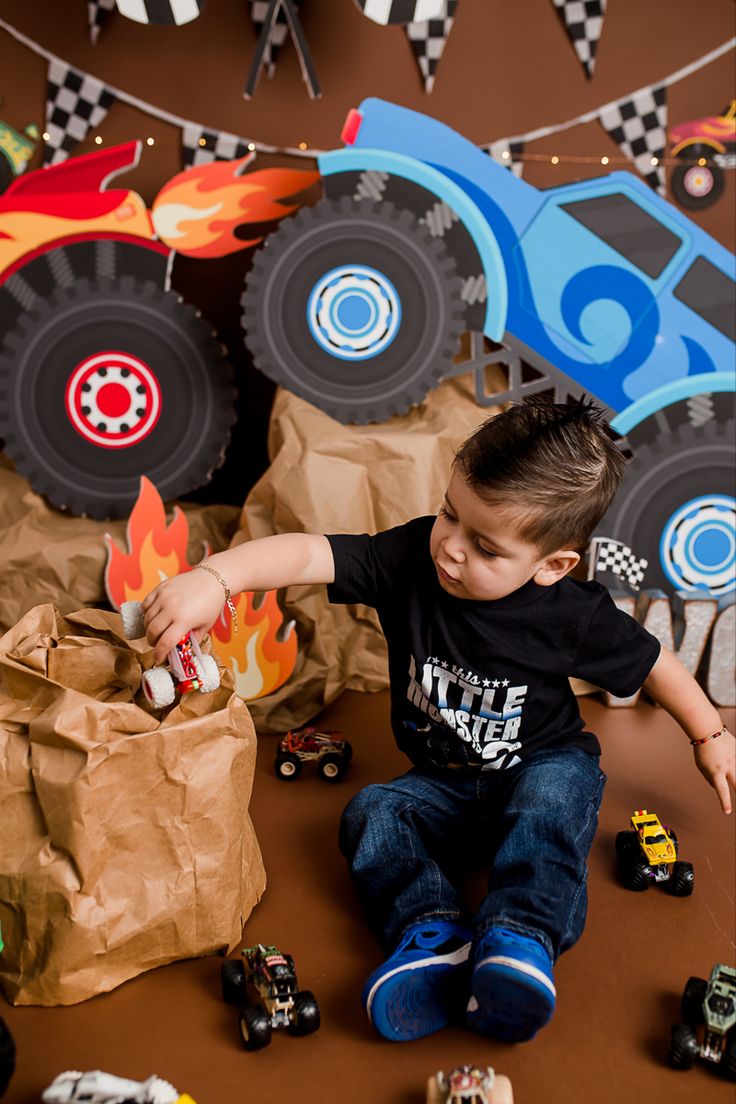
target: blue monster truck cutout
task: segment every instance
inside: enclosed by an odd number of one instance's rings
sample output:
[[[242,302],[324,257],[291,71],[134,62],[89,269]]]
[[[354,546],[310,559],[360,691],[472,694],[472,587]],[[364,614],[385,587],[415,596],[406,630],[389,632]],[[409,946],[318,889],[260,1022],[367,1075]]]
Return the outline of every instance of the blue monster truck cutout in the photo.
[[[624,486],[599,531],[624,542],[650,561],[645,585],[726,594],[734,589],[734,499],[735,257],[631,173],[621,172],[541,191],[514,176],[460,134],[431,118],[374,98],[349,114],[342,136],[347,146],[318,158],[326,197],[283,223],[256,256],[242,301],[246,341],[263,373],[343,422],[378,422],[419,402],[439,380],[469,369],[452,363],[463,330],[498,343],[492,358],[508,370],[508,390],[485,393],[485,358],[476,367],[476,399],[487,406],[545,389],[558,397],[590,392],[607,408],[610,423],[632,455]]]

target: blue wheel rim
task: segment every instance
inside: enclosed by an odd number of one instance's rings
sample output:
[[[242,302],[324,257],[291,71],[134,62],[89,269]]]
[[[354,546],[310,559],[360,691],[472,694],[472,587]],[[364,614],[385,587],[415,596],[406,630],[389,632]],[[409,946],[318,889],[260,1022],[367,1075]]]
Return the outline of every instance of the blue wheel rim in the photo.
[[[695,497],[676,509],[663,527],[659,550],[661,565],[666,576],[676,589],[707,591],[717,596],[726,594],[736,589],[736,500],[732,496],[711,494]]]
[[[317,345],[331,356],[343,360],[360,361],[374,358],[390,346],[399,331],[401,323],[401,302],[395,286],[381,271],[365,265],[344,265],[330,270],[317,280],[310,293],[307,305],[307,319],[310,331]]]

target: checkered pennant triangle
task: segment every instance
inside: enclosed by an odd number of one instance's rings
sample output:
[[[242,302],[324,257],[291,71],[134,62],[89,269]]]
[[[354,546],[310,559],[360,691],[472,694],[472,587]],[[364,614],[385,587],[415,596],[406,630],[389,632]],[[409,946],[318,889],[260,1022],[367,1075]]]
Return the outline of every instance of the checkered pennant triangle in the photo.
[[[96,44],[101,29],[107,23],[110,12],[115,8],[115,0],[88,0],[87,6],[88,12],[89,33],[92,44]]]
[[[487,151],[494,161],[509,169],[518,177],[523,176],[523,163],[520,159],[525,147],[524,142],[511,142],[507,139],[500,139],[486,147]]]
[[[407,25],[406,31],[423,77],[426,93],[431,93],[434,83],[437,67],[453,24],[453,20],[458,0],[443,0],[442,10],[437,18],[419,22],[412,22]]]
[[[145,24],[166,25],[180,25],[191,21],[197,18],[205,6],[207,0],[116,0],[117,8],[122,15],[136,22]]]
[[[189,168],[219,160],[231,160],[243,157],[249,153],[247,140],[226,132],[209,131],[195,124],[186,124],[182,129],[183,158],[185,167]]]
[[[445,0],[356,0],[357,5],[366,17],[381,25],[403,25],[438,18],[444,14]]]
[[[601,124],[635,165],[648,184],[661,194],[665,195],[665,171],[662,163],[667,141],[667,116],[666,87],[662,85],[645,89],[629,98],[608,106],[600,112],[599,117]],[[657,163],[653,166],[652,158],[657,158]]]
[[[588,78],[593,77],[597,47],[602,30],[607,0],[553,0],[575,50]]]
[[[90,129],[99,126],[104,119],[115,98],[102,82],[73,68],[64,62],[55,59],[50,62],[47,76],[46,135],[43,161],[44,165],[56,164],[64,161],[79,143],[85,139]]]
[[[591,578],[601,573],[609,573],[617,579],[625,582],[633,589],[638,591],[643,580],[648,561],[635,555],[631,548],[622,542],[604,537],[595,537],[591,543],[589,554],[592,569]]]
[[[268,77],[272,77],[280,48],[284,45],[289,33],[289,28],[285,11],[282,6],[278,12],[273,28],[266,47],[264,62]],[[251,19],[259,35],[269,9],[269,0],[250,0]]]

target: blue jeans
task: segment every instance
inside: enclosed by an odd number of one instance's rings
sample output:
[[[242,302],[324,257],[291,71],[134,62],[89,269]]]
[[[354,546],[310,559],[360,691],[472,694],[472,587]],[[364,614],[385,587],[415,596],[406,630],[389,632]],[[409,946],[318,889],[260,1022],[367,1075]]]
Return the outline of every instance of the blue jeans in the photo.
[[[606,777],[598,766],[598,757],[570,746],[541,750],[510,770],[474,774],[416,768],[388,783],[370,785],[355,795],[342,815],[339,846],[349,862],[352,878],[372,929],[385,949],[391,951],[411,923],[440,918],[473,924],[477,938],[494,926],[503,926],[540,940],[554,961],[560,953],[574,944],[583,932],[587,908],[587,858],[593,840]],[[490,863],[488,892],[472,920],[461,902],[458,884],[470,866]]]

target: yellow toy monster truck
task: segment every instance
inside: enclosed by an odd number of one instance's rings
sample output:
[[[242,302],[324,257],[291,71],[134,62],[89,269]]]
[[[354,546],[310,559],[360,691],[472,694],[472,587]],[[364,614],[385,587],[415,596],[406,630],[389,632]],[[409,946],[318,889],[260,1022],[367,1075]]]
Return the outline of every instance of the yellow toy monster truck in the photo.
[[[691,863],[678,860],[678,843],[676,834],[672,829],[661,824],[656,814],[641,809],[634,812],[631,817],[632,830],[618,832],[616,838],[616,849],[622,881],[630,890],[641,891],[647,889],[652,881],[665,884],[667,890],[674,896],[690,896],[694,887],[694,869]]]

